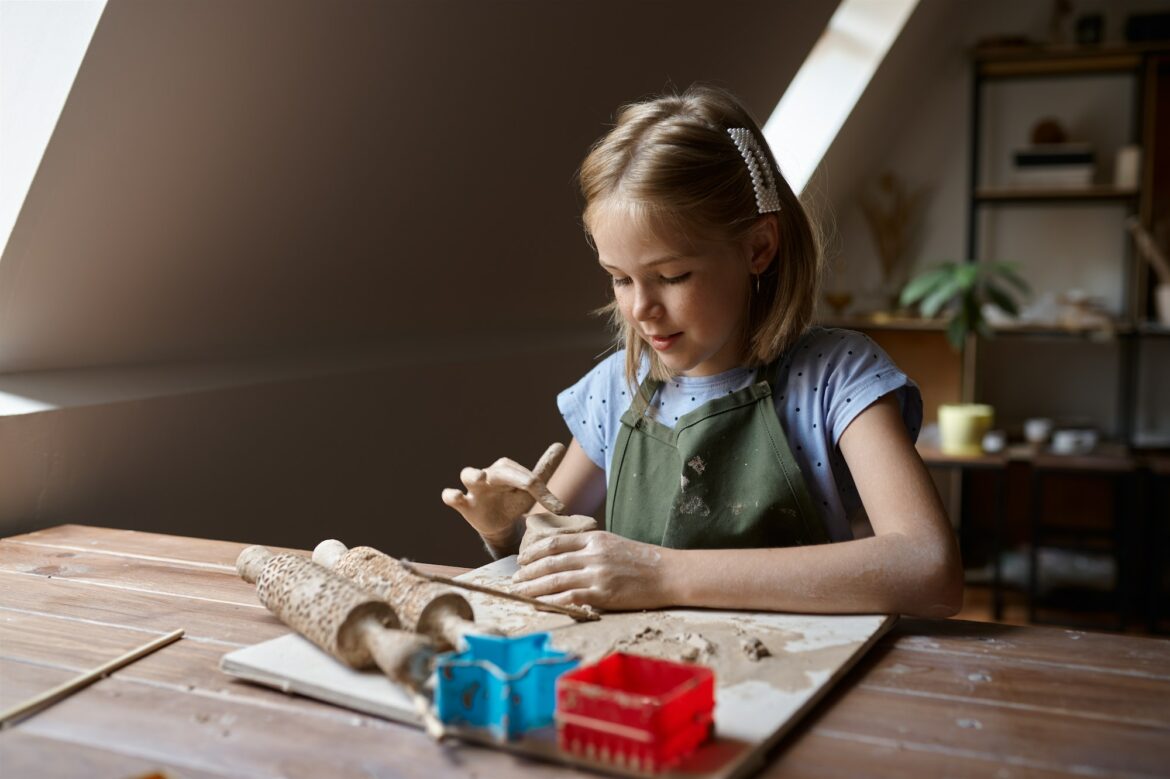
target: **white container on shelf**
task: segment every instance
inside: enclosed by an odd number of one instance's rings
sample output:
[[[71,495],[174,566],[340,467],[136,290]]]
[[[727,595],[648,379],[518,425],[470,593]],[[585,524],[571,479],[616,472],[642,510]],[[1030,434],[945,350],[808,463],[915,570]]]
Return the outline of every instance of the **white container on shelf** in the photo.
[[[1096,431],[1091,429],[1072,428],[1056,430],[1053,434],[1051,448],[1054,453],[1065,455],[1077,455],[1090,453],[1096,445],[1098,440],[1098,435]]]
[[[1035,444],[1041,444],[1047,442],[1052,432],[1053,426],[1053,419],[1037,417],[1027,419],[1024,424],[1024,437],[1027,442]]]
[[[1001,430],[989,430],[983,437],[981,442],[983,452],[990,454],[1000,453],[1006,448],[1007,438],[1005,431]]]
[[[1133,143],[1120,148],[1116,155],[1114,175],[1114,185],[1119,189],[1128,190],[1137,188],[1139,183],[1141,160],[1141,148]]]

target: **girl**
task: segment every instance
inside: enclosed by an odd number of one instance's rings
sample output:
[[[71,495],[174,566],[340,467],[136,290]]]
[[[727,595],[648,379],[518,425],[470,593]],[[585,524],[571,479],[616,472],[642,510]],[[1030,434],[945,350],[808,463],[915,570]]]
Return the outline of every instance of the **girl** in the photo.
[[[608,530],[547,538],[520,555],[519,592],[552,601],[620,610],[681,606],[808,612],[886,612],[938,617],[953,615],[962,603],[962,573],[956,543],[932,482],[913,445],[922,414],[918,388],[864,334],[811,327],[820,256],[810,220],[780,172],[755,121],[729,93],[705,86],[692,89],[628,106],[586,158],[580,171],[585,226],[603,268],[612,278],[614,299],[609,308],[622,347],[557,398],[573,438],[559,465],[528,470],[508,459],[460,474],[467,492],[444,490],[443,500],[462,514],[497,555],[513,553],[533,498],[556,505],[548,490],[563,499],[566,513],[594,515],[604,506]],[[849,518],[863,505],[876,535],[852,541]]]

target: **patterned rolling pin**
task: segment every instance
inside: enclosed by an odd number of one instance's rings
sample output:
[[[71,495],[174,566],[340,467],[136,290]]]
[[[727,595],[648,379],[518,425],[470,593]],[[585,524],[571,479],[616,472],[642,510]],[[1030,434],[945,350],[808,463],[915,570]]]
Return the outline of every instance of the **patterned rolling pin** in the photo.
[[[256,584],[258,599],[284,623],[343,663],[355,669],[365,669],[375,665],[393,680],[408,688],[430,734],[441,738],[442,729],[421,689],[428,675],[435,648],[425,638],[399,629],[399,620],[390,604],[373,597],[350,581],[301,556],[286,554],[273,554],[263,546],[249,546],[237,558],[237,571],[245,581]]]
[[[401,620],[403,628],[429,637],[442,647],[453,647],[461,651],[466,649],[465,635],[469,633],[500,634],[496,629],[476,625],[471,605],[463,596],[452,589],[426,580],[409,570],[398,560],[370,547],[357,547],[349,550],[341,541],[330,539],[319,543],[313,553],[313,561],[351,580],[363,589],[390,603]]]

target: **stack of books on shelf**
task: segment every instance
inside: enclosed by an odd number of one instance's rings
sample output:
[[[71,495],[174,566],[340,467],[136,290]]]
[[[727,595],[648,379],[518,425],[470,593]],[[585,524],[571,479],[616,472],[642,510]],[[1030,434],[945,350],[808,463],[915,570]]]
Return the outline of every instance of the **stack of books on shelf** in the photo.
[[[1012,170],[1014,185],[1022,187],[1086,188],[1092,185],[1095,168],[1093,148],[1087,144],[1077,143],[1056,143],[1035,145],[1014,150]]]

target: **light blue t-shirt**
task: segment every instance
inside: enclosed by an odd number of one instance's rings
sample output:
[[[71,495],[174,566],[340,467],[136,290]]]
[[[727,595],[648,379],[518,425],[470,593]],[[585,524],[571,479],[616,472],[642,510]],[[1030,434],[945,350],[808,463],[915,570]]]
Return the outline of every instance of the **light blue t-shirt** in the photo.
[[[884,395],[895,392],[910,439],[916,441],[923,417],[920,390],[868,336],[850,330],[811,327],[780,361],[773,386],[777,415],[816,507],[820,510],[833,542],[852,538],[850,521],[861,504],[851,475],[837,446],[841,434],[858,414]],[[625,378],[625,351],[619,351],[606,358],[576,383],[559,394],[556,402],[569,428],[590,459],[605,471],[608,485],[612,453],[621,426],[620,418],[629,407],[633,392]],[[756,374],[756,368],[736,368],[714,376],[677,377],[665,383],[648,410],[658,422],[672,428],[678,418],[710,400],[750,386]],[[649,370],[646,360],[638,373],[639,383]]]

